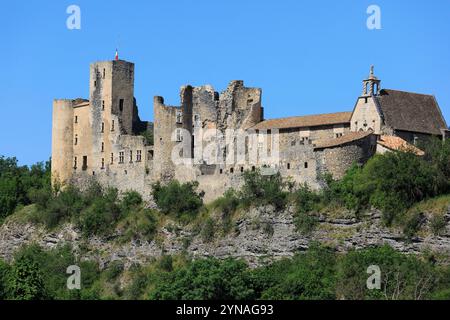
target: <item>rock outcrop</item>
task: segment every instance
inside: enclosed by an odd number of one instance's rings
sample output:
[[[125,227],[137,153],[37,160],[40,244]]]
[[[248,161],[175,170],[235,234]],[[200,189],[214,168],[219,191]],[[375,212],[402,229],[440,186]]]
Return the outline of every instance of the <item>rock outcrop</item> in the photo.
[[[450,255],[450,207],[445,216],[447,226],[440,236],[431,235],[431,232],[424,232],[407,241],[401,231],[382,227],[380,211],[372,210],[362,219],[358,220],[354,217],[340,218],[320,217],[320,222],[315,231],[308,235],[297,232],[293,220],[293,207],[277,213],[271,206],[251,209],[236,222],[234,229],[227,235],[205,242],[199,233],[188,227],[164,227],[154,241],[135,240],[125,243],[118,241],[119,233],[106,238],[93,237],[89,239],[83,239],[80,231],[70,224],[65,225],[54,232],[48,232],[43,227],[30,224],[22,224],[15,222],[6,222],[0,228],[0,257],[7,260],[12,259],[14,252],[25,244],[36,243],[45,248],[50,249],[62,244],[71,244],[75,252],[83,259],[94,259],[103,267],[116,260],[122,260],[127,268],[134,263],[144,263],[164,254],[177,254],[185,252],[196,258],[212,256],[218,258],[235,257],[244,259],[252,266],[258,266],[267,261],[291,256],[299,251],[306,250],[312,241],[328,244],[343,252],[353,249],[358,249],[385,244],[389,245],[401,252],[414,254],[428,250]],[[426,219],[423,229],[429,228],[429,221]]]

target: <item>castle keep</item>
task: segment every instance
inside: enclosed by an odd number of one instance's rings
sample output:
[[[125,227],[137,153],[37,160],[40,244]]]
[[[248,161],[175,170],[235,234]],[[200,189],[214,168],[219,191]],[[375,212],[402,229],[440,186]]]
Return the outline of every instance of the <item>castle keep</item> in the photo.
[[[95,62],[90,66],[89,99],[58,99],[53,102],[52,161],[52,180],[81,185],[94,178],[104,185],[113,186],[121,190],[136,190],[149,197],[152,182],[177,179],[183,182],[197,180],[207,202],[221,195],[226,189],[239,187],[244,171],[260,168],[267,174],[277,171],[299,183],[305,182],[315,188],[320,187],[319,174],[327,172],[339,179],[353,163],[363,163],[376,152],[407,148],[421,154],[414,146],[420,140],[432,136],[449,137],[450,133],[434,96],[385,89],[381,89],[380,80],[375,76],[372,68],[369,77],[363,81],[363,89],[352,112],[344,112],[274,119],[264,119],[261,88],[245,88],[243,81],[232,81],[224,92],[218,93],[210,86],[193,87],[188,85],[181,88],[179,106],[165,105],[163,97],[154,97],[154,123],[141,121],[134,95],[134,64],[123,60]]]

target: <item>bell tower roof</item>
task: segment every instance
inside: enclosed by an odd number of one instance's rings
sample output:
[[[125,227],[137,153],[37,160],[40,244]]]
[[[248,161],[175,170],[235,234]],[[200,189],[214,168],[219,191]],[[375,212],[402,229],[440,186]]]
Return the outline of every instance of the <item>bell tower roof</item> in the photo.
[[[363,91],[362,96],[367,96],[378,95],[380,91],[380,86],[381,80],[380,80],[375,76],[374,71],[374,67],[372,64],[370,68],[370,73],[367,79],[363,80]]]

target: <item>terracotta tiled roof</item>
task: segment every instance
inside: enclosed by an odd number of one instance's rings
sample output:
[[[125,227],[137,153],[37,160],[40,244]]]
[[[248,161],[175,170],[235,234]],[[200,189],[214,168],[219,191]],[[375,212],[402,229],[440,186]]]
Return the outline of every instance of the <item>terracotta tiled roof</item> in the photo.
[[[303,116],[283,118],[264,120],[251,128],[257,130],[273,129],[277,128],[279,129],[288,128],[309,127],[349,123],[351,118],[352,112],[341,112],[337,113],[323,114]]]
[[[377,143],[382,146],[391,150],[406,151],[412,152],[416,154],[417,155],[421,156],[425,154],[424,151],[421,150],[399,137],[395,136],[382,135]]]
[[[401,130],[440,135],[442,129],[446,129],[447,125],[443,117],[440,109],[434,96],[394,90],[384,88],[376,98],[383,114],[386,124],[397,130]]]
[[[350,142],[359,140],[369,136],[374,132],[370,131],[349,132],[338,138],[319,140],[314,143],[316,149],[328,148],[342,145]]]

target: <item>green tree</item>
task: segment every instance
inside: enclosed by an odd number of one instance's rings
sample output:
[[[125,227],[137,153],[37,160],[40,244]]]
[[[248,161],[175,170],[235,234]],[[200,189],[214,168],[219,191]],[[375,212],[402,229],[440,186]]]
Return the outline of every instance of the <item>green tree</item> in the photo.
[[[16,300],[38,300],[47,299],[47,294],[44,282],[44,276],[40,270],[37,263],[28,257],[21,257],[15,261],[11,269],[8,284],[9,298]]]
[[[221,261],[212,258],[194,261],[187,266],[169,273],[163,273],[148,294],[149,299],[175,300],[180,299],[192,300],[221,299],[249,299],[253,297],[253,291],[250,285],[250,275],[247,270],[247,266],[245,262],[238,260],[228,259]]]
[[[166,214],[173,214],[180,218],[183,216],[191,217],[197,214],[199,209],[203,204],[203,192],[199,193],[196,191],[198,187],[198,182],[189,182],[181,184],[177,180],[173,180],[166,185],[163,185],[159,182],[152,185],[152,194],[156,203],[162,212]]]

